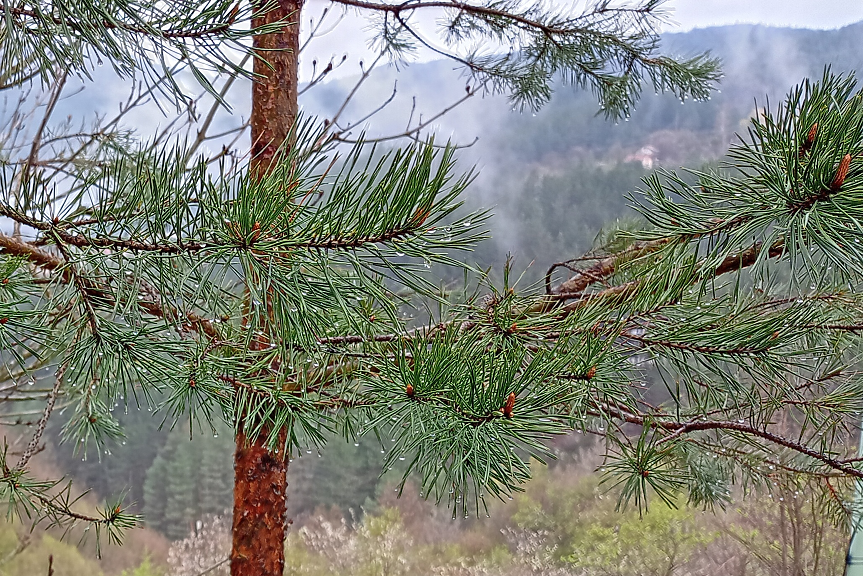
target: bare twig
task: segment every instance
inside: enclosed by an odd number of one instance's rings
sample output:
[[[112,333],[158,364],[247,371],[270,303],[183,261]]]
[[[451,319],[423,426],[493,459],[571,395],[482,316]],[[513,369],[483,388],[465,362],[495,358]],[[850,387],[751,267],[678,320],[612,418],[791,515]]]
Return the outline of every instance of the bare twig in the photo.
[[[14,469],[20,471],[25,469],[30,459],[37,449],[42,435],[55,405],[56,400],[65,373],[69,365],[68,359],[59,367],[55,376],[55,381],[46,401],[43,413],[37,424],[36,428],[31,439]]]

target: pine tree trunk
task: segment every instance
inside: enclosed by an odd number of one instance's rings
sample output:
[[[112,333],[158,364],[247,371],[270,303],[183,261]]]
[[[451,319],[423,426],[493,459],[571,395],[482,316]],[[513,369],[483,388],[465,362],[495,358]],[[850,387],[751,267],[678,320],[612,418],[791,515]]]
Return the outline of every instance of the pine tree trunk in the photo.
[[[282,576],[284,568],[284,546],[286,522],[287,458],[286,450],[272,454],[266,447],[266,432],[253,441],[242,432],[237,435],[234,464],[235,475],[231,562],[231,576]],[[253,82],[251,122],[252,156],[250,168],[253,174],[264,174],[286,140],[298,112],[297,93],[300,12],[303,0],[279,0],[277,8],[253,20],[253,27],[280,20],[290,22],[279,33],[256,36],[253,45],[258,50],[253,69],[258,78]],[[282,431],[280,437],[284,438],[286,431]]]

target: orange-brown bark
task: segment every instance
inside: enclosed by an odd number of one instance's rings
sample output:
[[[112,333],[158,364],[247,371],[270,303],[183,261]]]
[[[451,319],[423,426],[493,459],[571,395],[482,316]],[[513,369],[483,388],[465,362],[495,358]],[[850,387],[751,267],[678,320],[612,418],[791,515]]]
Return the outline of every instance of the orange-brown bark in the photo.
[[[232,533],[231,576],[282,576],[284,568],[284,546],[286,521],[285,514],[286,510],[287,466],[283,453],[272,453],[265,447],[265,437],[250,441],[245,434],[239,433],[236,440],[234,502]]]
[[[282,576],[284,568],[284,546],[286,523],[287,460],[285,450],[271,452],[266,445],[266,432],[252,440],[241,431],[236,438],[234,500],[232,534],[231,576]],[[263,175],[268,171],[279,152],[283,150],[298,112],[297,93],[298,76],[299,22],[302,0],[279,0],[277,8],[253,19],[253,27],[283,20],[286,24],[278,33],[255,36],[253,45],[257,53],[253,69],[257,77],[252,88],[251,134],[252,142],[251,174]],[[287,431],[283,430],[279,433],[283,443]]]
[[[279,21],[289,22],[279,33],[255,36],[253,45],[257,53],[254,64],[254,72],[258,77],[252,87],[252,107],[250,121],[252,145],[252,172],[266,171],[287,138],[298,113],[298,77],[299,21],[303,0],[279,0],[278,7],[253,20],[254,27]]]

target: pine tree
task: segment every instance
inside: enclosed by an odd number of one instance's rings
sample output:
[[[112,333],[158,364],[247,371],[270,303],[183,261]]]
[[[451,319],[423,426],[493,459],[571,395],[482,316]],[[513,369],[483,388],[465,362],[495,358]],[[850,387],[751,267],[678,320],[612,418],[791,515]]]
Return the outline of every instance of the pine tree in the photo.
[[[236,435],[232,575],[282,574],[287,458],[299,449],[321,449],[328,432],[384,439],[387,467],[400,463],[423,484],[423,494],[463,515],[481,512],[485,499],[505,497],[530,478],[530,459],[547,457],[546,440],[576,428],[607,438],[606,480],[625,502],[644,508],[653,497],[670,502],[683,490],[696,505],[725,502],[731,482],[766,483],[777,470],[823,477],[826,497],[842,512],[841,489],[863,474],[850,452],[849,424],[859,415],[863,388],[855,367],[860,323],[861,227],[863,100],[851,79],[831,76],[798,87],[780,107],[760,113],[724,168],[711,171],[655,174],[636,198],[645,226],[611,232],[590,255],[551,266],[541,293],[517,287],[506,270],[501,283],[484,282],[476,293],[440,290],[425,268],[432,263],[459,265],[457,254],[478,242],[485,214],[459,214],[460,196],[472,177],[456,168],[453,148],[425,136],[425,122],[407,128],[408,145],[385,149],[351,136],[340,118],[301,118],[297,109],[300,0],[271,3],[125,1],[105,3],[2,3],[0,87],[47,86],[39,122],[16,116],[4,136],[0,214],[10,224],[0,236],[0,340],[12,388],[23,399],[42,402],[24,451],[2,453],[0,489],[13,510],[49,524],[88,523],[115,542],[138,518],[113,501],[94,517],[76,512],[71,489],[36,480],[27,469],[55,406],[66,408],[65,437],[85,452],[123,434],[110,408],[129,402],[157,408],[167,421],[187,421],[206,435],[222,417]],[[580,12],[538,3],[338,0],[334,4],[374,16],[381,58],[400,60],[422,45],[460,64],[467,75],[466,96],[507,93],[516,107],[537,108],[551,97],[553,81],[593,90],[606,116],[629,115],[644,85],[688,99],[705,99],[719,74],[707,55],[679,61],[660,54],[657,34],[664,14],[659,0],[620,6],[601,1]],[[219,108],[235,77],[253,78],[250,157],[201,155],[212,116],[203,116],[189,139],[137,136],[108,119],[91,131],[49,122],[69,77],[88,78],[102,61],[145,86],[141,94],[195,114],[178,78],[196,78]],[[646,401],[642,373],[650,365],[662,375],[665,394],[658,403]],[[438,10],[441,38],[433,40],[414,24],[418,15]],[[426,306],[428,321],[407,327],[399,311],[406,304]],[[54,374],[37,387],[18,386],[19,379]],[[194,472],[166,469],[167,479],[177,484]],[[554,273],[562,268],[573,275],[555,285]],[[228,76],[218,89],[213,73]]]
[[[172,539],[180,539],[187,536],[192,532],[197,515],[196,510],[199,504],[199,495],[197,490],[196,479],[201,462],[200,453],[191,443],[180,441],[177,445],[172,457],[165,468],[165,476],[159,480],[165,484],[166,498],[164,506],[164,517],[161,528],[165,535]]]
[[[200,467],[198,472],[199,486],[199,502],[197,517],[221,515],[231,508],[233,481],[232,461],[231,456],[233,444],[231,440],[230,429],[226,430],[220,426],[221,433],[215,434],[211,437],[198,437],[205,441],[197,443],[200,448]]]
[[[172,430],[166,443],[147,471],[144,487],[143,511],[147,524],[173,539],[186,538],[197,522],[209,515],[220,515],[230,508],[232,492],[231,448],[233,444],[222,425],[217,428],[224,434],[195,435],[190,443],[188,426],[179,426]]]

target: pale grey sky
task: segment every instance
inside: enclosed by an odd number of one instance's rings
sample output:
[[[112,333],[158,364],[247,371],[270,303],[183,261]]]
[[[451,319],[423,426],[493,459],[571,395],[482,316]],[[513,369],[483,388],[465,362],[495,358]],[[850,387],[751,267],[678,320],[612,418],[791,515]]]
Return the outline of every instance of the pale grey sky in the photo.
[[[836,28],[863,20],[863,1],[859,0],[671,0],[668,5],[675,10],[674,18],[680,25],[681,29],[738,23],[756,23],[807,28]]]

